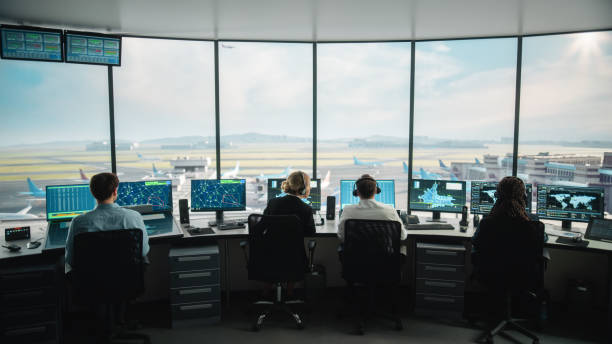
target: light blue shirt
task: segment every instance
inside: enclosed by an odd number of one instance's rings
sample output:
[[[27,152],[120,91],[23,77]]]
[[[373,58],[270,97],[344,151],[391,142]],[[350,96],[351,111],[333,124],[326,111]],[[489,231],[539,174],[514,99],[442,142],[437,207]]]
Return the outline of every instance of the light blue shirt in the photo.
[[[68,233],[65,250],[65,269],[66,273],[70,271],[73,263],[72,256],[74,238],[78,233],[122,229],[141,229],[143,233],[143,243],[142,252],[143,256],[147,255],[149,251],[148,234],[141,214],[136,211],[122,208],[114,203],[112,204],[99,204],[94,210],[76,217],[72,220]]]

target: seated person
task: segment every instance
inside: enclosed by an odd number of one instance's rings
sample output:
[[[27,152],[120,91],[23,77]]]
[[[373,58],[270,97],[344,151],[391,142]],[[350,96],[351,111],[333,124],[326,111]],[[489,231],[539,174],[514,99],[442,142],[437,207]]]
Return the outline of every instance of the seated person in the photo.
[[[358,204],[346,205],[340,215],[338,227],[338,237],[342,243],[344,240],[344,225],[347,219],[384,220],[396,221],[401,224],[401,241],[407,239],[407,231],[395,209],[390,206],[374,200],[378,187],[375,179],[367,174],[363,174],[355,183],[355,192],[360,200]],[[405,261],[406,248],[403,244],[400,249],[402,256],[402,261]]]
[[[149,251],[148,234],[142,216],[137,211],[122,208],[114,203],[117,199],[117,195],[119,180],[115,174],[109,173],[100,173],[93,176],[90,181],[90,190],[92,194],[96,199],[98,204],[96,208],[89,212],[78,216],[73,219],[69,228],[65,250],[65,269],[67,274],[70,271],[74,261],[72,255],[74,242],[74,238],[78,233],[122,229],[141,229],[143,233],[142,253],[145,258]]]
[[[313,236],[316,232],[313,215],[313,209],[301,200],[309,197],[310,191],[310,177],[305,173],[301,171],[295,171],[290,174],[286,180],[282,183],[281,188],[287,195],[269,200],[267,206],[264,211],[264,215],[296,215],[301,221],[304,236]]]

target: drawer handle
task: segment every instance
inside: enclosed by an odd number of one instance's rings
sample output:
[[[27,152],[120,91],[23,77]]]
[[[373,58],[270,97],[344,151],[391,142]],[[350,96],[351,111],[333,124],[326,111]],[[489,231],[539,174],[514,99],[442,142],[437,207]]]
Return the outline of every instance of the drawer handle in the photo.
[[[197,289],[180,290],[178,291],[178,295],[188,295],[204,293],[211,293],[212,289],[210,288],[195,288]]]
[[[450,282],[442,282],[430,281],[426,281],[423,283],[427,286],[440,287],[450,288],[454,288],[456,287],[456,283]]]
[[[424,300],[429,301],[442,302],[451,303],[455,303],[455,300],[451,298],[446,298],[436,297],[426,296],[425,295]]]
[[[190,273],[180,274],[178,275],[178,279],[196,278],[201,277],[209,277],[212,275],[211,272],[201,272],[197,273]]]
[[[180,310],[184,311],[189,310],[208,309],[212,308],[214,306],[211,304],[200,304],[198,305],[180,306]]]
[[[30,297],[36,297],[44,295],[42,290],[36,290],[38,291],[33,291],[17,293],[5,294],[2,299],[9,300],[14,299],[18,299]]]
[[[5,334],[7,336],[20,336],[28,334],[43,333],[47,331],[47,328],[43,326],[39,327],[36,327],[6,331]]]
[[[441,267],[429,266],[425,266],[425,270],[428,271],[436,271],[453,272],[457,272],[457,268],[451,267]]]
[[[181,257],[177,258],[177,261],[180,262],[184,262],[203,261],[207,261],[211,259],[211,256],[196,256],[192,257]]]
[[[457,252],[450,251],[436,250],[426,250],[426,254],[435,255],[452,256],[456,256],[457,254]]]

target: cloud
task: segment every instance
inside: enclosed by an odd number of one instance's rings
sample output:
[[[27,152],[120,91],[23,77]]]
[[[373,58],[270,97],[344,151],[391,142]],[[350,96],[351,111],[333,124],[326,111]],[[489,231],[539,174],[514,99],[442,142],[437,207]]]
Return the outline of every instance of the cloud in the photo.
[[[451,49],[448,45],[441,43],[437,44],[432,48],[437,52],[444,53],[447,53],[451,51]]]

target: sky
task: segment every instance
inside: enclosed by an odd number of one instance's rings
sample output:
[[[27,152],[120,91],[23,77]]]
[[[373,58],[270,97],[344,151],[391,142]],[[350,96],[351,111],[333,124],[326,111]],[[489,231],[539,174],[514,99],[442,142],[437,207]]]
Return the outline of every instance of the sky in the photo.
[[[516,59],[516,38],[417,42],[415,81],[415,134],[450,139],[497,139],[513,135]],[[612,126],[612,31],[604,32],[532,37],[524,38],[523,45],[520,139],[576,140],[609,139],[609,130]],[[185,135],[214,135],[214,58],[212,42],[123,38],[122,66],[114,68],[115,117],[117,138],[135,141]],[[366,43],[360,44],[319,44],[317,67],[318,132],[321,139],[382,135],[408,137],[410,54],[410,43]],[[0,131],[0,146],[58,141],[58,133],[71,133],[60,140],[105,140],[109,136],[107,67],[59,63],[0,60],[0,100],[3,125]],[[307,137],[312,136],[312,48],[311,44],[227,42],[220,44],[220,103],[222,135],[250,132]]]

